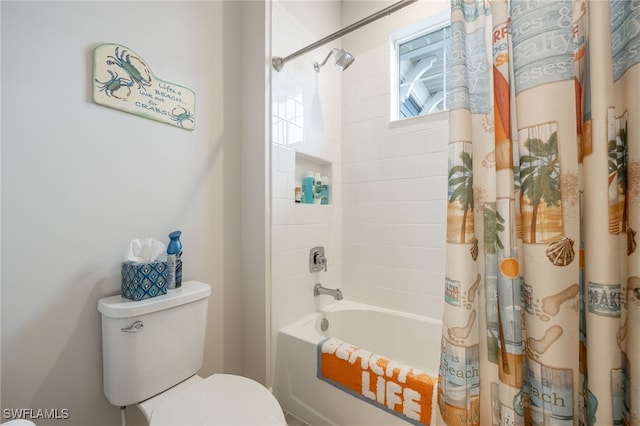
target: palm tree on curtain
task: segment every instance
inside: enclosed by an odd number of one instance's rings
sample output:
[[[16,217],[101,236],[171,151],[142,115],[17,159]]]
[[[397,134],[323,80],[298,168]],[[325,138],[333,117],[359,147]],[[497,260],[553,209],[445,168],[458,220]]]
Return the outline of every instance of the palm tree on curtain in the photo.
[[[485,250],[491,254],[496,254],[499,249],[504,249],[504,246],[499,236],[499,232],[503,232],[505,228],[504,224],[505,220],[496,209],[495,203],[485,205],[484,215],[485,219],[485,231],[484,236]]]
[[[492,255],[496,255],[499,249],[503,251],[504,247],[499,234],[505,230],[505,220],[497,210],[496,203],[487,203],[484,207],[484,248],[486,253]],[[500,344],[499,349],[501,353],[503,371],[508,374],[510,370],[506,348],[506,343],[503,329],[499,295],[496,287],[496,308],[497,316],[498,338]],[[493,333],[489,333],[488,340],[490,360],[493,356],[497,365],[498,357],[497,348],[493,345],[497,345],[496,340]]]
[[[625,121],[625,125],[619,129],[616,139],[610,140],[608,144],[608,165],[610,180],[617,176],[617,184],[618,188],[624,195],[622,218],[622,224],[618,231],[627,232],[628,208],[627,188],[628,184],[627,175],[627,125]]]
[[[448,179],[449,188],[453,189],[449,198],[449,202],[458,201],[463,210],[463,215],[461,227],[460,243],[465,243],[465,238],[467,217],[469,210],[473,209],[473,183],[472,160],[471,154],[463,151],[459,156],[462,160],[462,164],[456,165],[449,170]]]
[[[520,157],[520,178],[522,194],[527,196],[533,208],[531,220],[530,243],[536,243],[536,228],[539,205],[544,201],[547,207],[559,206],[561,198],[559,177],[560,169],[558,154],[557,132],[554,131],[546,142],[538,138],[528,138],[524,144],[529,153]]]

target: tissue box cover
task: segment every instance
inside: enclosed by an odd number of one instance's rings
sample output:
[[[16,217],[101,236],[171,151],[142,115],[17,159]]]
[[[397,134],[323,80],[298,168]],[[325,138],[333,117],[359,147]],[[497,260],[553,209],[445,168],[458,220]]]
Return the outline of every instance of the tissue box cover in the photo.
[[[121,269],[121,275],[122,279],[121,288],[121,293],[122,297],[132,300],[140,300],[153,297],[167,293],[167,262],[153,262],[149,263],[123,262]]]

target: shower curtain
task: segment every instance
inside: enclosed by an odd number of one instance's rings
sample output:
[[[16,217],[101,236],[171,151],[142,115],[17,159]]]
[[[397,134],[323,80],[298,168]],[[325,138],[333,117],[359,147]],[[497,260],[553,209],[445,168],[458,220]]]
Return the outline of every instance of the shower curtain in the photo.
[[[636,246],[640,220],[640,1],[532,0],[451,0],[451,37],[448,79],[448,104],[450,108],[445,303],[438,389],[439,415],[449,425],[640,425],[640,251]]]

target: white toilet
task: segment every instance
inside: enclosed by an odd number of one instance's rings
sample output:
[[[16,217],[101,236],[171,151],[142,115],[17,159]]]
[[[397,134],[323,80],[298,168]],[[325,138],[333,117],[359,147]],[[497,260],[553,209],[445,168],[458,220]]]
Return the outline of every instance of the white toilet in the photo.
[[[195,281],[188,281],[177,290],[170,290],[168,294],[140,301],[127,300],[118,295],[101,299],[97,307],[102,316],[103,366],[104,391],[107,399],[116,406],[138,405],[151,426],[170,425],[286,425],[283,412],[274,396],[261,384],[245,377],[218,373],[204,379],[195,374],[201,367],[203,362],[208,298],[211,292],[209,285]]]

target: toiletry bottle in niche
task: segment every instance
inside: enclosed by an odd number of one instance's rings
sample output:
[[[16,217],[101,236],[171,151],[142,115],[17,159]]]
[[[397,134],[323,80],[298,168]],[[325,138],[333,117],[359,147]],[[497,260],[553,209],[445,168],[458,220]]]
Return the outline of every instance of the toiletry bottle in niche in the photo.
[[[321,197],[322,179],[319,173],[316,173],[314,179],[314,204],[321,204]]]
[[[322,176],[321,195],[321,204],[326,205],[330,203],[328,203],[329,197],[329,186],[328,177],[326,176]]]
[[[172,289],[181,287],[182,281],[182,262],[181,258],[182,252],[182,245],[180,239],[181,231],[175,231],[169,234],[170,240],[167,250],[168,284],[168,288]]]
[[[302,190],[300,186],[296,186],[295,189],[295,199],[294,197],[295,203],[301,203],[302,191]]]
[[[313,204],[314,200],[314,174],[312,171],[308,171],[306,176],[303,179],[303,185],[302,189],[305,200],[305,203]]]

